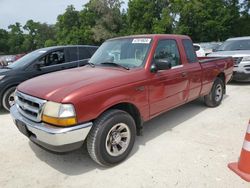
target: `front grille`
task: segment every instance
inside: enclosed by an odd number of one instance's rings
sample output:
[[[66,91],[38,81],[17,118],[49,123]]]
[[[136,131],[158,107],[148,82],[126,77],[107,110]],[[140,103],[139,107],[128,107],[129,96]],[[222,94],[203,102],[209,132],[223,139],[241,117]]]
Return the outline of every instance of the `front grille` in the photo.
[[[234,65],[237,65],[242,61],[243,57],[233,57],[234,61]]]
[[[39,99],[25,94],[18,91],[16,93],[15,100],[18,111],[24,116],[29,119],[36,122],[40,122],[41,120],[41,114],[43,107],[46,102],[46,100]]]

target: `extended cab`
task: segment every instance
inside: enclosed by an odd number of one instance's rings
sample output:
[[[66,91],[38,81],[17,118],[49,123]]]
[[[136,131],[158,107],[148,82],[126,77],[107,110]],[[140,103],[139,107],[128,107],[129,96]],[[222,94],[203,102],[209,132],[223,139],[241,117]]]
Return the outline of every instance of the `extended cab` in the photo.
[[[233,58],[203,58],[199,61],[196,56],[191,39],[185,35],[144,35],[123,37],[108,40],[102,44],[90,60],[88,66],[45,75],[25,82],[18,86],[15,97],[16,103],[11,109],[11,114],[18,129],[31,140],[37,144],[52,151],[69,151],[81,147],[86,139],[88,151],[93,160],[102,165],[114,165],[124,160],[129,154],[132,149],[137,133],[139,136],[143,128],[143,123],[162,113],[200,97],[204,97],[206,106],[217,107],[221,102],[225,93],[225,86],[232,76],[233,68]]]
[[[0,108],[1,106],[8,110],[14,103],[14,92],[17,86],[22,82],[31,78],[48,73],[76,67],[86,64],[87,60],[94,54],[98,47],[94,46],[84,45],[72,45],[70,46],[58,46],[39,49],[30,53],[19,59],[12,64],[0,68]]]

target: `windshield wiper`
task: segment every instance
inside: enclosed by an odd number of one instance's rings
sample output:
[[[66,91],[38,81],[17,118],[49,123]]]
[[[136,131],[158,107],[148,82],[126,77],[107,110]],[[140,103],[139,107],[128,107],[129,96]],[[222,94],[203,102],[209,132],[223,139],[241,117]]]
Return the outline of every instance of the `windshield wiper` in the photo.
[[[235,49],[235,51],[244,51],[246,49]]]
[[[127,67],[113,62],[101,62],[103,63],[99,63],[105,65],[110,65],[123,68],[127,70],[131,70]]]

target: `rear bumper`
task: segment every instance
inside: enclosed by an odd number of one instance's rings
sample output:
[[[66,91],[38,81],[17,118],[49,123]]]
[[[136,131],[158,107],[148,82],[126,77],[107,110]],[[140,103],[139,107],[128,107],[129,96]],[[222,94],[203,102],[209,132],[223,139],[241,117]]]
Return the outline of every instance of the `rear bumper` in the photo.
[[[250,73],[248,74],[247,74],[243,72],[233,72],[233,75],[232,80],[237,81],[246,82],[250,82]]]
[[[73,150],[78,148],[82,145],[88,134],[93,124],[90,122],[75,126],[71,127],[68,127],[64,128],[52,126],[48,124],[44,123],[36,123],[22,116],[18,111],[15,105],[10,109],[10,111],[11,115],[14,121],[14,122],[19,130],[21,132],[26,136],[32,141],[41,146],[49,150],[57,152],[64,152]]]

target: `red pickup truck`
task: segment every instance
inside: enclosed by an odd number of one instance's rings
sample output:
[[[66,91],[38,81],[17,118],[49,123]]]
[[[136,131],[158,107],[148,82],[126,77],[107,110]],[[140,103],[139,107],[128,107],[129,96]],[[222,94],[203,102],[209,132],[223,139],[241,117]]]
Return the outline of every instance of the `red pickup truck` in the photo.
[[[161,34],[163,35],[137,35],[111,39],[104,42],[92,57],[88,64],[84,67],[53,73],[35,78],[25,82],[18,86],[15,96],[16,103],[11,109],[11,114],[18,129],[36,144],[50,150],[60,152],[69,151],[81,147],[86,139],[88,151],[93,160],[102,165],[107,166],[114,165],[124,160],[129,154],[132,149],[136,136],[141,134],[144,122],[149,120],[162,113],[200,97],[204,97],[205,104],[210,107],[215,107],[220,104],[225,93],[225,86],[232,76],[233,68],[233,58],[197,58],[191,40],[188,36]]]

